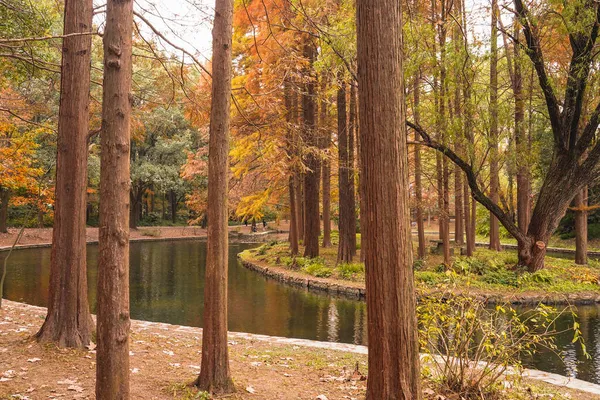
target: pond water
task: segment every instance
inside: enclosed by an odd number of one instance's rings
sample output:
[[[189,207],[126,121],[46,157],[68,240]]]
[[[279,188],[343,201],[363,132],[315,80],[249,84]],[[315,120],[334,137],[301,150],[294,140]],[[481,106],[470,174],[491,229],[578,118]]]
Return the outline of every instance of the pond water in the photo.
[[[332,297],[282,285],[240,266],[235,258],[238,253],[257,244],[231,244],[229,250],[229,329],[233,331],[326,341],[360,344],[366,344],[366,306],[363,302]],[[130,293],[132,318],[136,319],[202,327],[205,243],[200,241],[173,241],[169,242],[137,242],[130,245]],[[529,367],[600,383],[600,306],[580,306],[578,310],[580,326],[592,359],[586,359],[579,345],[571,343],[572,333],[558,335],[557,343],[567,359],[564,363],[551,353],[543,353],[526,362]],[[5,298],[39,306],[46,306],[48,293],[50,248],[13,251],[9,264],[5,289]],[[88,268],[89,298],[93,313],[96,305],[97,246],[89,245],[87,254]],[[566,318],[559,322],[558,330],[565,328],[568,323]],[[7,253],[0,253],[1,260]]]

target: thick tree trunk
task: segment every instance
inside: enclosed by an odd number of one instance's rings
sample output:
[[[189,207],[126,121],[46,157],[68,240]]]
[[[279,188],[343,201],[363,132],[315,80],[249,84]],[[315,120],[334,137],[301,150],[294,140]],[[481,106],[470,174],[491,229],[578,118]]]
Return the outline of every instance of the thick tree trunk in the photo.
[[[575,239],[576,244],[575,263],[581,265],[586,265],[588,261],[587,256],[588,229],[587,216],[588,194],[588,189],[586,187],[576,195],[574,200],[574,204],[576,208],[575,215]]]
[[[362,225],[362,248],[365,255],[369,352],[368,356],[369,370],[366,399],[371,400],[421,399],[419,350],[413,282],[410,217],[408,193],[408,169],[402,67],[402,3],[394,0],[357,0],[358,74],[361,154],[361,182],[364,206]]]
[[[89,113],[91,35],[64,37],[63,43],[62,73],[57,142],[56,182],[52,246],[50,268],[50,278],[48,310],[44,323],[36,336],[39,341],[56,343],[60,347],[82,348],[90,344],[93,327],[87,296],[86,241],[87,161],[87,141]],[[91,31],[93,6],[92,0],[72,0],[65,3],[64,18],[64,35]]]
[[[300,172],[295,175],[296,194],[297,198],[296,204],[298,209],[297,229],[298,227],[298,237],[304,245],[305,235],[305,223],[304,196],[303,183],[304,179],[304,175]]]
[[[130,160],[130,133],[132,56],[133,0],[108,0],[106,11],[106,25],[104,35],[104,70],[101,147],[100,201],[100,217],[98,277],[96,399],[129,399],[129,338],[130,320],[129,297],[129,224]]]
[[[0,233],[8,233],[8,228],[7,224],[8,222],[8,206],[10,197],[10,193],[8,189],[0,188]]]
[[[354,203],[354,186],[351,182],[351,168],[349,157],[350,148],[349,131],[347,124],[346,86],[345,82],[341,81],[340,86],[337,92],[337,111],[339,170],[338,174],[339,192],[339,239],[337,263],[351,263],[356,252],[356,235]]]
[[[318,143],[317,134],[315,127],[315,86],[314,77],[310,77],[305,85],[305,90],[302,97],[303,109],[303,115],[305,142],[309,146],[305,159],[305,164],[307,168],[304,177],[304,208],[305,218],[304,231],[305,235],[304,242],[305,249],[304,256],[311,258],[319,256],[320,216],[319,198],[320,178],[320,161],[316,152]],[[309,75],[316,55],[314,45],[309,41],[304,46],[304,55],[309,62]]]
[[[230,393],[236,391],[229,370],[227,329],[228,239],[228,166],[232,61],[231,53],[232,37],[233,0],[216,0],[213,33],[213,61],[211,101],[211,112],[209,132],[208,189],[208,218],[210,222],[208,228],[205,288],[204,297],[204,322],[202,340],[202,354],[201,371],[195,383],[198,388],[213,394]]]
[[[422,183],[421,176],[422,172],[420,146],[414,146],[414,161],[415,187],[417,228],[418,240],[418,259],[424,259],[426,252],[425,234],[424,229],[423,212]],[[420,70],[413,83],[413,116],[415,120],[415,123],[420,124],[420,114],[419,110],[420,98]],[[418,135],[415,131],[415,141],[418,141],[417,135]]]
[[[492,0],[491,37],[490,76],[490,199],[497,205],[499,201],[499,192],[500,188],[499,177],[498,132],[498,83],[497,64],[498,60],[497,39],[497,29],[498,7],[497,0]],[[500,252],[499,220],[490,212],[490,229],[489,248]]]

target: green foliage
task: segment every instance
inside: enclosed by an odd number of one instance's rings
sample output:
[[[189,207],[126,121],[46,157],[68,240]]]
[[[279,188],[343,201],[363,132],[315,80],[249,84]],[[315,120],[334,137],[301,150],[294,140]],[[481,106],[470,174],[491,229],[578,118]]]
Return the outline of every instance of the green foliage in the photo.
[[[318,256],[314,258],[303,258],[302,269],[307,273],[313,276],[326,278],[331,276],[333,273],[333,269],[326,266],[324,260]]]
[[[554,342],[556,333],[554,326],[555,318],[561,314],[570,314],[573,318],[573,341],[583,343],[575,315],[568,309],[558,311],[554,308],[540,304],[535,308],[519,313],[508,304],[499,305],[490,310],[482,300],[449,294],[448,296],[422,299],[418,307],[419,335],[421,350],[427,355],[424,361],[431,373],[432,380],[438,384],[441,391],[448,394],[454,394],[466,399],[497,398],[502,388],[501,384],[507,379],[519,380],[523,357],[535,355],[540,349],[547,349],[560,355]],[[517,374],[505,375],[510,369]]]
[[[364,275],[365,271],[364,263],[344,263],[337,266],[339,275],[344,279],[353,280],[359,275]]]

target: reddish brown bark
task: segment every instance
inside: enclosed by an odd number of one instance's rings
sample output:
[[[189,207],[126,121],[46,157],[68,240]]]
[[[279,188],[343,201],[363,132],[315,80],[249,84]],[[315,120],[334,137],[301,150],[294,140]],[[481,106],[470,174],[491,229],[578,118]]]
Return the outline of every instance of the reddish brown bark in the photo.
[[[290,252],[292,256],[297,255],[299,250],[298,237],[298,215],[294,177],[296,168],[295,162],[296,154],[295,144],[296,142],[294,135],[295,114],[292,93],[291,83],[289,79],[284,80],[284,100],[286,108],[286,112],[287,132],[286,136],[287,142],[286,152],[290,163],[289,180],[288,185],[290,209],[290,229],[289,234]]]
[[[82,348],[90,343],[93,327],[87,296],[86,241],[87,163],[87,142],[89,114],[91,35],[70,36],[63,40],[60,99],[57,146],[55,205],[51,259],[48,310],[44,323],[36,336],[39,341],[56,343],[60,347]],[[64,18],[64,35],[82,32],[89,32],[92,28],[93,5],[91,0],[70,0],[65,3]]]
[[[129,244],[130,132],[131,98],[133,7],[133,0],[108,0],[106,12],[106,26],[104,36],[104,70],[101,147],[100,196],[100,215],[97,302],[97,344],[96,399],[129,399],[129,333],[130,325],[129,302]]]
[[[349,138],[349,132],[347,121],[346,83],[341,80],[337,95],[338,146],[339,166],[338,172],[339,194],[339,239],[337,261],[339,263],[351,263],[356,252],[356,238],[354,189],[352,168],[349,153],[353,151]]]
[[[224,394],[234,392],[235,388],[230,373],[228,355],[227,326],[228,242],[228,165],[231,92],[232,59],[231,55],[232,37],[233,0],[216,0],[213,30],[213,43],[211,105],[211,111],[209,131],[208,190],[208,220],[204,306],[201,371],[195,383],[198,388],[213,394]]]
[[[575,209],[575,239],[576,244],[575,259],[575,264],[586,265],[588,261],[587,256],[588,232],[587,214],[588,198],[588,189],[586,187],[576,195],[574,201]]]
[[[407,153],[402,65],[402,4],[394,0],[357,0],[358,74],[361,155],[361,184],[364,197],[362,248],[365,254],[369,352],[368,356],[369,370],[366,398],[370,400],[391,399],[421,399],[419,350],[413,282],[408,179],[408,157]]]
[[[322,214],[323,224],[323,239],[322,246],[326,248],[331,246],[331,218],[330,214],[331,204],[331,171],[330,162],[328,157],[331,140],[331,132],[328,125],[328,116],[326,96],[327,86],[327,82],[326,75],[322,75],[321,82],[321,94],[319,126],[321,133],[320,137],[321,143],[320,148],[324,150],[325,155],[322,162],[322,204],[323,210]]]
[[[420,146],[414,146],[415,178],[416,215],[418,242],[418,258],[423,259],[426,254],[426,248],[423,215],[422,182],[421,179],[421,161]],[[413,83],[413,116],[416,121],[420,121],[419,105],[420,103],[420,70]]]
[[[492,0],[491,37],[490,76],[490,136],[489,140],[490,150],[490,200],[498,205],[500,188],[499,177],[499,161],[498,138],[499,133],[498,124],[498,77],[497,68],[498,58],[497,35],[498,31],[497,27],[498,23],[498,5],[497,0]],[[500,251],[499,221],[493,213],[490,213],[489,249],[493,250]]]
[[[310,258],[319,256],[320,216],[319,198],[320,178],[320,161],[317,153],[318,147],[318,134],[315,128],[315,86],[314,77],[310,77],[305,84],[305,89],[302,98],[304,142],[307,147],[304,161],[306,168],[304,176],[304,245],[305,247],[304,256]],[[307,76],[312,72],[312,65],[316,56],[316,50],[313,44],[309,42],[304,45],[304,55],[308,61]]]

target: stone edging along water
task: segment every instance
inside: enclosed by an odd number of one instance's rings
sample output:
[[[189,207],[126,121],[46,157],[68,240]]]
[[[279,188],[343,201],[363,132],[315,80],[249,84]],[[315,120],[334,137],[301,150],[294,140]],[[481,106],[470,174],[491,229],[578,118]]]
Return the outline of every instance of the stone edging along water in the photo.
[[[272,336],[237,332],[229,332],[228,335],[230,339],[241,339],[258,341],[275,344],[296,346],[353,353],[366,355],[369,352],[367,346],[332,342],[325,342]],[[567,377],[560,375],[537,370],[525,369],[523,372],[523,377],[531,379],[541,381],[560,387],[564,387],[592,394],[600,395],[600,385],[574,378]],[[154,328],[158,329],[163,332],[170,331],[176,333],[198,335],[202,335],[202,328],[186,326],[175,325],[164,323],[136,320],[132,320],[131,325],[132,329],[146,330]],[[4,300],[7,306],[21,309],[26,312],[42,313],[46,313],[48,309],[45,308],[7,300]],[[422,353],[421,357],[425,357]]]
[[[319,278],[293,272],[279,266],[265,265],[244,258],[240,253],[237,258],[245,268],[255,271],[269,278],[285,284],[355,300],[364,300],[366,291],[363,285],[335,281],[325,278]],[[456,292],[455,295],[467,294],[490,304],[509,303],[519,305],[535,305],[541,302],[548,305],[587,305],[600,304],[600,292],[593,292],[566,293],[525,293],[475,292]],[[447,295],[447,292],[434,290],[424,293],[418,293],[419,296],[425,295]]]
[[[275,235],[282,232],[276,231],[268,231],[250,234],[246,234],[230,231],[229,235],[230,243],[258,243],[266,241],[270,239],[272,235]],[[131,238],[129,243],[146,242],[182,241],[206,240],[206,235],[189,235],[191,236],[167,237],[151,237]],[[51,247],[51,243],[45,242],[47,243],[29,244],[17,244],[14,248],[14,250],[45,248]],[[0,246],[0,252],[9,251],[12,246]],[[85,243],[88,245],[98,245],[98,240],[90,240]]]

